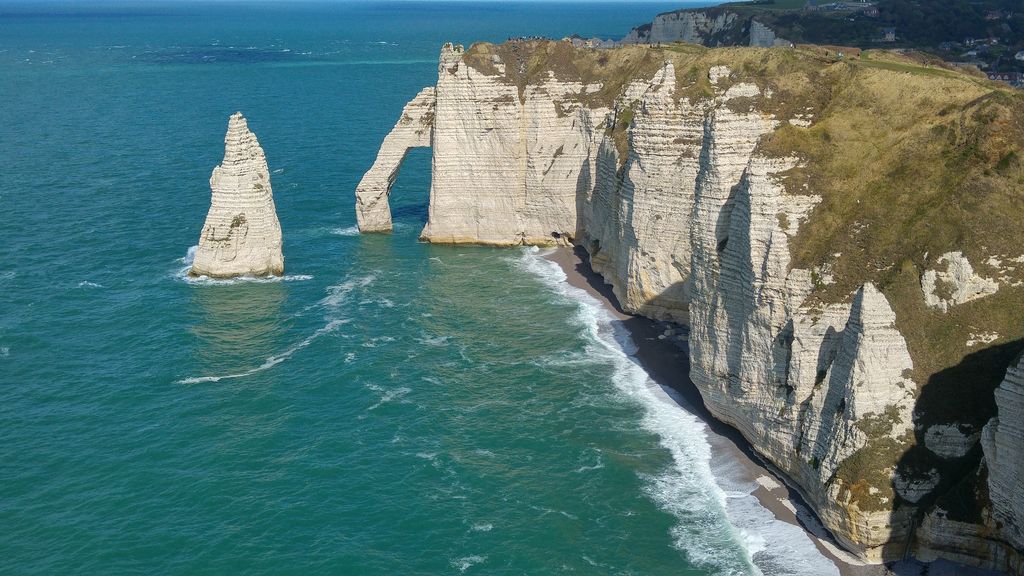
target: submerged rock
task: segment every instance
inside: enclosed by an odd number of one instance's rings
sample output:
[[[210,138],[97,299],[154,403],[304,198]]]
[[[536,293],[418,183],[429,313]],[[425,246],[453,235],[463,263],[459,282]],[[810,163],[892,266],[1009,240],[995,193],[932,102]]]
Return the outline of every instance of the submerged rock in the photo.
[[[284,274],[284,261],[282,253],[282,234],[273,199],[268,168],[264,152],[255,136],[248,128],[246,120],[239,111],[230,117],[225,140],[225,154],[222,163],[214,169],[210,181],[212,193],[211,206],[204,224],[190,275],[219,278],[278,275]]]

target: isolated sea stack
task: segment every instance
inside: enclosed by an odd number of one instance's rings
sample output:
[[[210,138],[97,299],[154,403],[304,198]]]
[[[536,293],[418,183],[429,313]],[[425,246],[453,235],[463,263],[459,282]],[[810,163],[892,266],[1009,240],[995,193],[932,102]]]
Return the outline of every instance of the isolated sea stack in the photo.
[[[284,271],[281,228],[276,213],[265,154],[256,137],[248,128],[246,120],[239,111],[230,117],[225,140],[225,152],[223,162],[214,169],[210,181],[212,193],[211,206],[202,230],[190,275],[217,278],[282,275]]]

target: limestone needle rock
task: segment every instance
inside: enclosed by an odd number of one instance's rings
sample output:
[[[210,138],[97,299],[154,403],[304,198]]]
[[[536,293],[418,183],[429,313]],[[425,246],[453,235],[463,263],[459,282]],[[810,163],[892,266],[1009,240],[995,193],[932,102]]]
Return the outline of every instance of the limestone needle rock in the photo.
[[[255,136],[248,128],[246,120],[239,111],[230,117],[225,140],[225,154],[222,163],[214,169],[210,181],[212,193],[211,205],[202,230],[190,275],[217,278],[282,275],[284,271],[284,261],[282,253],[282,234],[273,199],[268,168],[264,152]]]

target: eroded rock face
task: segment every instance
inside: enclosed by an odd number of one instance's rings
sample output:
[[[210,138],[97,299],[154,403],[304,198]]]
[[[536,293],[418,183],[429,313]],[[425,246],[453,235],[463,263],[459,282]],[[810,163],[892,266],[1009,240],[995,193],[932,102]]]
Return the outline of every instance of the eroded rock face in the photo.
[[[999,288],[998,282],[992,279],[982,277],[976,273],[970,263],[961,252],[949,252],[938,258],[938,264],[944,269],[924,271],[921,282],[925,301],[929,306],[948,311],[950,307],[961,304],[996,293]]]
[[[528,85],[522,93],[501,74],[485,74],[462,62],[462,48],[447,44],[442,50],[438,72],[436,108],[433,127],[433,165],[429,220],[421,235],[425,241],[450,243],[469,242],[496,245],[565,244],[576,230],[576,183],[589,156],[594,127],[588,115],[580,114],[579,106],[572,106],[566,95],[584,90],[583,84],[549,78],[538,85]],[[503,71],[504,63],[497,61],[494,65]]]
[[[950,420],[915,427],[915,403],[923,382],[916,382],[914,355],[897,317],[898,304],[891,285],[863,278],[852,284],[833,269],[841,254],[799,267],[800,234],[815,223],[812,211],[824,202],[811,185],[785,185],[808,168],[802,159],[765,150],[766,139],[784,131],[813,130],[818,119],[812,103],[781,102],[772,85],[744,80],[744,72],[712,56],[697,66],[678,58],[616,83],[614,98],[592,98],[607,91],[606,78],[583,75],[572,81],[564,71],[579,54],[545,53],[555,64],[522,82],[532,48],[524,44],[470,63],[460,46],[442,49],[431,134],[416,139],[433,143],[433,178],[429,220],[421,237],[432,242],[504,245],[572,243],[587,248],[593,266],[611,286],[625,311],[690,324],[691,377],[712,414],[741,431],[756,449],[789,477],[839,541],[867,561],[901,558],[908,549],[994,567],[1015,555],[993,538],[993,528],[965,522],[959,536],[939,545],[935,529],[957,525],[933,506],[938,493],[960,479],[947,473],[977,455],[977,428]],[[949,253],[919,290],[916,270],[908,281],[917,309],[945,317],[929,294],[951,306],[994,293],[990,282],[974,273],[962,255]],[[1009,487],[1005,515],[1019,516],[1022,491]],[[915,448],[934,455],[916,468],[902,461]],[[838,296],[822,298],[823,287],[843,287]],[[994,341],[980,330],[974,346]],[[1004,470],[1021,464],[1012,459],[998,461]],[[615,68],[592,53],[603,72]],[[527,54],[522,60],[502,59],[518,50]],[[630,51],[631,66],[644,55]]]
[[[282,234],[272,195],[269,172],[264,152],[241,113],[237,112],[230,117],[225,140],[225,152],[223,162],[214,169],[210,181],[212,193],[211,205],[202,230],[190,275],[217,278],[252,276],[282,275],[284,271],[284,260],[282,252]]]
[[[988,483],[993,515],[1006,539],[1019,550],[1024,550],[1024,358],[1021,359],[1007,371],[1006,378],[995,392],[998,415],[989,422],[983,430],[982,443],[988,468]]]
[[[811,288],[810,271],[790,268],[788,237],[795,225],[781,226],[779,213],[787,214],[787,223],[800,222],[809,202],[789,201],[777,175],[793,167],[793,160],[762,158],[753,153],[757,140],[774,126],[775,120],[758,113],[739,113],[720,107],[708,118],[692,223],[691,376],[711,413],[736,427],[802,488],[824,522],[842,543],[868,560],[881,561],[885,546],[908,535],[908,517],[892,514],[895,458],[850,460],[882,443],[902,444],[911,423],[914,384],[903,373],[913,367],[905,342],[894,326],[895,316],[885,297],[871,283],[861,287],[850,304],[811,308],[804,301]],[[878,429],[869,434],[864,422],[877,422]],[[732,86],[732,92],[747,93],[752,88]]]
[[[915,554],[925,560],[944,558],[1014,574],[1024,573],[1024,477],[1024,357],[1020,357],[1010,366],[1004,379],[995,392],[998,414],[982,429],[981,438],[984,460],[976,475],[968,479],[971,489],[946,502],[941,501],[926,514],[916,533],[917,538]],[[935,443],[947,444],[947,437],[953,437],[952,445],[943,451],[947,457],[957,457],[963,435],[954,427],[941,429],[936,438],[928,438],[929,448]],[[975,510],[964,510],[961,505],[964,499],[973,498],[981,499]]]
[[[736,13],[724,12],[713,14],[701,11],[682,11],[662,14],[657,15],[649,25],[633,29],[621,42],[626,43],[650,43],[685,42],[693,44],[700,44],[711,45],[711,38],[727,30],[735,25],[740,18]]]
[[[389,232],[392,228],[392,223],[388,198],[402,162],[410,148],[430,146],[435,104],[435,87],[426,87],[406,105],[399,120],[386,137],[379,150],[374,163],[364,175],[356,189],[356,209],[357,223],[361,232]]]

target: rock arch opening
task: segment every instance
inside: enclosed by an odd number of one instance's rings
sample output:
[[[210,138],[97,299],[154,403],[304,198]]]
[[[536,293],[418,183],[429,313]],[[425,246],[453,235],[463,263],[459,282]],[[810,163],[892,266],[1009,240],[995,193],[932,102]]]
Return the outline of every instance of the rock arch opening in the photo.
[[[431,147],[432,143],[435,103],[435,87],[423,88],[404,108],[400,119],[384,139],[374,163],[365,174],[356,189],[356,210],[357,222],[360,232],[390,232],[393,227],[389,196],[402,165],[410,150],[414,148]]]

